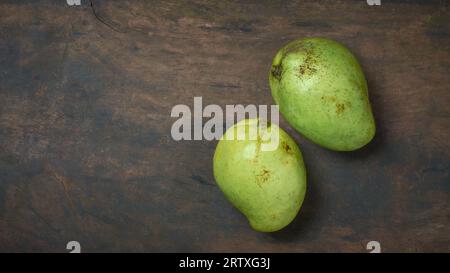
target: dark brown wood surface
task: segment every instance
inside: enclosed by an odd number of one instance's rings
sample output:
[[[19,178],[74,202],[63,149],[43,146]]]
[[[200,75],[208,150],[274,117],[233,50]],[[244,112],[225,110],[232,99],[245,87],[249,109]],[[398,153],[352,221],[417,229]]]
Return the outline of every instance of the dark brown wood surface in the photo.
[[[450,13],[447,1],[382,1],[381,6],[370,6],[363,1],[93,1],[95,12],[86,0],[80,7],[69,7],[65,1],[29,1],[0,1],[0,252],[66,252],[67,241],[80,241],[84,252],[114,251],[137,252],[151,251],[298,252],[366,252],[367,241],[380,241],[383,252],[422,252],[450,251],[450,141]],[[245,218],[229,204],[214,182],[212,171],[212,159],[216,141],[173,141],[169,131],[175,119],[170,117],[172,106],[179,104],[193,105],[193,96],[203,96],[203,104],[273,104],[267,80],[271,62],[276,51],[290,40],[309,36],[318,36],[336,39],[349,47],[359,59],[366,74],[378,130],[375,139],[366,147],[356,152],[340,153],[329,151],[310,143],[281,120],[281,124],[302,148],[308,171],[308,191],[302,210],[294,222],[282,231],[271,234],[257,233],[250,228]]]

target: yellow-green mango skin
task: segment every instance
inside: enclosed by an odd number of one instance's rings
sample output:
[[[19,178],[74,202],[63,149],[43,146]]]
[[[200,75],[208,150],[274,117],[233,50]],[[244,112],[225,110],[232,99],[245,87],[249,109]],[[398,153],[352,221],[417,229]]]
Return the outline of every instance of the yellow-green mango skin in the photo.
[[[285,118],[293,127],[307,138],[317,144],[332,150],[341,151],[350,151],[358,149],[370,142],[375,135],[376,127],[369,100],[367,83],[363,72],[357,60],[349,50],[339,43],[332,40],[321,38],[307,38],[293,41],[278,51],[273,61],[269,77],[270,86],[274,100],[279,106],[280,111]]]
[[[273,232],[281,229],[288,225],[296,216],[303,202],[306,190],[306,171],[301,152],[292,138],[274,123],[265,131],[270,137],[278,131],[279,135],[278,147],[273,152],[262,148],[262,140],[248,137],[248,129],[258,127],[258,119],[250,119],[241,121],[228,129],[222,137],[216,148],[213,162],[214,176],[218,185],[230,202],[246,216],[252,228],[257,231],[264,232]],[[231,140],[233,136],[245,134],[241,140]]]

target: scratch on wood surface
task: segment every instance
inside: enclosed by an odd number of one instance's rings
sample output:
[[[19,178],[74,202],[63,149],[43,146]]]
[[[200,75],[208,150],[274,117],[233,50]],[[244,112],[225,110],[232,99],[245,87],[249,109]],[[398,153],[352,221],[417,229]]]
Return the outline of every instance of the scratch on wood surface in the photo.
[[[77,212],[75,206],[71,197],[70,197],[68,184],[69,182],[67,178],[59,174],[54,168],[54,167],[47,163],[46,168],[51,175],[62,185],[64,193],[65,196],[70,210],[73,216],[77,218],[77,219],[81,221],[81,217],[80,216]]]
[[[40,214],[32,207],[29,207],[29,210],[34,214],[47,226],[54,232],[59,235],[60,231],[56,228],[49,222]]]

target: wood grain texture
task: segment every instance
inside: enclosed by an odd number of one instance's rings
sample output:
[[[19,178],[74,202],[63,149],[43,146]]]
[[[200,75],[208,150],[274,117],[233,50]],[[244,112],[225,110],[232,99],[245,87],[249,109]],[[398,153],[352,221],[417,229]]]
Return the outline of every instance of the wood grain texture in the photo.
[[[381,6],[370,6],[361,1],[93,1],[95,14],[86,0],[81,7],[68,7],[64,1],[0,1],[0,252],[64,252],[67,241],[78,240],[84,252],[185,252],[366,252],[366,242],[378,240],[384,252],[450,252],[450,105],[450,13],[447,1],[383,1]],[[349,47],[359,59],[366,74],[378,130],[375,139],[364,149],[349,153],[338,153],[323,149],[307,141],[282,120],[281,124],[302,148],[308,171],[308,190],[304,206],[295,221],[284,230],[269,235],[252,231],[243,216],[228,203],[214,182],[212,171],[212,158],[216,142],[200,141],[173,141],[169,133],[174,119],[169,116],[175,104],[193,105],[193,96],[203,96],[203,104],[272,104],[267,76],[275,52],[290,40],[307,36],[318,36],[336,39]]]

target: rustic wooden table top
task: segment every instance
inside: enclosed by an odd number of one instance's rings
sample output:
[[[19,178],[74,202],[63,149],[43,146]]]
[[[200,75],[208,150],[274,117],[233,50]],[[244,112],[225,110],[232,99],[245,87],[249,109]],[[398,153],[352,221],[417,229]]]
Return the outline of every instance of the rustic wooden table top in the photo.
[[[0,6],[0,251],[34,252],[47,251],[66,252],[67,241],[80,241],[83,251],[241,252],[366,252],[367,241],[379,240],[383,252],[450,251],[450,141],[450,13],[447,1],[382,1],[380,6],[370,6],[364,1],[159,1],[96,1],[92,7],[86,0],[79,6],[69,7],[65,1],[1,1]],[[214,182],[212,171],[212,157],[217,141],[173,141],[170,132],[174,119],[170,117],[171,108],[178,104],[193,105],[193,96],[203,96],[203,104],[273,104],[268,85],[268,73],[272,59],[277,50],[291,40],[307,36],[321,36],[335,39],[347,45],[359,59],[366,74],[378,131],[371,144],[359,151],[348,153],[331,152],[312,144],[281,120],[281,124],[295,139],[302,149],[308,172],[308,190],[304,205],[296,220],[282,231],[270,234],[257,233],[251,229],[243,216],[229,204]]]

